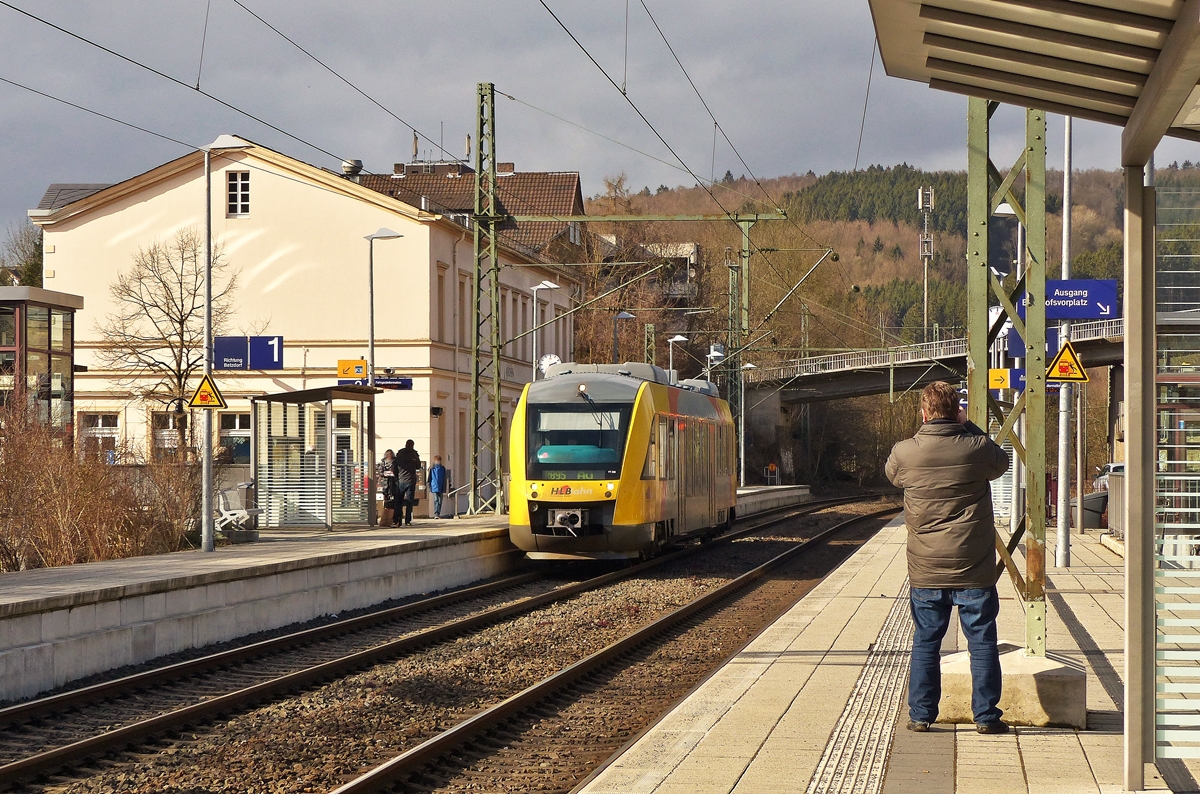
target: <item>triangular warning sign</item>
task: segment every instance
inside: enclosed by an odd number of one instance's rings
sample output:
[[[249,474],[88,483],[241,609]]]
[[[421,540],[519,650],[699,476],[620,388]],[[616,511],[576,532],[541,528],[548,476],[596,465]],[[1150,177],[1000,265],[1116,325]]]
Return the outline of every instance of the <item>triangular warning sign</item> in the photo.
[[[1052,361],[1047,371],[1046,380],[1052,382],[1089,382],[1089,378],[1075,350],[1069,341],[1065,341],[1062,347]]]
[[[215,409],[227,409],[227,404],[211,377],[205,374],[188,404],[188,408]]]

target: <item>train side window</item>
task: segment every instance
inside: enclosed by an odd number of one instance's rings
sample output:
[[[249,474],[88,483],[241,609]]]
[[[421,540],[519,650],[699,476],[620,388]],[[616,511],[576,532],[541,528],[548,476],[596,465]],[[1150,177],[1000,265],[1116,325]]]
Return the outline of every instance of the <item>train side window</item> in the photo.
[[[658,479],[658,466],[657,419],[652,425],[649,435],[649,440],[646,459],[641,479],[646,480]]]

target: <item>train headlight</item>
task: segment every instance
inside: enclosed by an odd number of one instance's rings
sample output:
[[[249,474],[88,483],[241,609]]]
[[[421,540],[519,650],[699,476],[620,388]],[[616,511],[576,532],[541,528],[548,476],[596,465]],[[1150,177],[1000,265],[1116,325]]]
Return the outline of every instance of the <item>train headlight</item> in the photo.
[[[584,383],[580,383],[578,386],[578,390],[580,394],[585,394],[587,391],[587,385]]]
[[[538,493],[536,492],[532,492],[531,494],[531,498],[533,499],[537,499],[538,497]],[[530,506],[532,511],[536,511],[537,510],[537,506],[538,505],[534,504]]]

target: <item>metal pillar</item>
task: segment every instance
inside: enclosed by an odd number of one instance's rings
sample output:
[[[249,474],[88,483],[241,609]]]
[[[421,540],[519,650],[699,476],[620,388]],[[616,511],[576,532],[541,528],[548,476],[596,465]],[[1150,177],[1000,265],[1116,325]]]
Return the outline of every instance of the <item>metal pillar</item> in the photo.
[[[498,320],[500,315],[499,262],[497,255],[496,227],[499,220],[495,189],[496,184],[494,84],[481,82],[477,87],[477,115],[475,161],[475,196],[473,222],[473,247],[474,261],[472,315],[474,334],[472,342],[471,423],[472,428],[468,499],[468,514],[502,511],[502,429],[501,340]],[[491,405],[484,407],[485,389],[490,389]],[[487,439],[480,443],[486,427]],[[484,494],[490,485],[491,495]]]
[[[1045,198],[1045,113],[1035,109],[1026,110],[1026,146],[1006,175],[997,170],[990,158],[989,121],[999,103],[971,97],[968,108],[968,358],[969,418],[981,427],[987,427],[989,412],[1001,426],[996,441],[1010,440],[1025,471],[1023,514],[1015,533],[1007,540],[997,535],[997,548],[1024,603],[1026,618],[1026,653],[1044,657],[1046,653],[1045,561],[1045,397],[1046,345],[1044,300],[1046,239]],[[1026,361],[1026,388],[1008,415],[987,393],[989,349],[1007,316],[1027,345],[1020,355]],[[1022,256],[1026,266],[1011,294],[988,267],[988,218],[1005,200],[1012,206],[1025,231]],[[1021,539],[1025,539],[1025,571],[1023,577],[1011,557]],[[990,295],[999,301],[1002,311],[994,323],[989,323],[988,310]],[[1015,303],[1025,294],[1025,320],[1019,318]],[[1024,197],[1016,195],[1013,186],[1024,172]],[[1024,439],[1017,434],[1018,419],[1024,419]]]
[[[1056,567],[1065,568],[1070,566],[1070,518],[1069,514],[1071,414],[1072,383],[1060,383],[1057,470],[1057,510]],[[1064,161],[1061,266],[1061,279],[1070,279],[1071,235],[1072,122],[1071,117],[1067,116],[1064,125]],[[1060,349],[1070,340],[1070,322],[1062,322],[1059,331]],[[1082,491],[1079,497],[1082,503]]]
[[[206,203],[205,224],[205,261],[203,341],[204,347],[203,370],[205,376],[211,378],[213,363],[213,324],[212,301],[213,292],[212,275],[212,197],[211,174],[211,151],[206,147],[203,153]],[[213,433],[213,410],[204,410],[202,418],[202,551],[215,552]],[[181,438],[180,453],[183,447]]]
[[[1124,705],[1125,721],[1124,769],[1126,790],[1144,789],[1144,765],[1155,759],[1155,605],[1154,601],[1155,511],[1154,479],[1155,465],[1155,376],[1156,372],[1154,228],[1155,220],[1155,191],[1144,184],[1145,172],[1141,166],[1125,167],[1124,256],[1125,263],[1124,302],[1126,317],[1124,342],[1126,443],[1125,504],[1125,585],[1126,589]]]
[[[656,363],[656,324],[648,323],[644,325],[644,362],[655,366]]]

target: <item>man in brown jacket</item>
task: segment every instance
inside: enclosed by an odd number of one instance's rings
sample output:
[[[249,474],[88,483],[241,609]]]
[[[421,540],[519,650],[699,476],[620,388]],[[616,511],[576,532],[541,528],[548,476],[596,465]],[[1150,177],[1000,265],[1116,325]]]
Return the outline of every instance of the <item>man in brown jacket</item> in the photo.
[[[973,688],[972,709],[979,733],[1005,733],[1008,729],[997,706],[1001,695],[1002,680],[997,644],[998,603],[994,521],[989,481],[1001,476],[1009,467],[1008,455],[982,430],[966,419],[957,390],[947,382],[926,385],[921,395],[922,426],[913,438],[895,444],[885,467],[888,480],[904,490],[907,551],[914,633],[909,686],[910,730],[924,732],[936,720],[941,693],[940,647],[949,626],[952,607],[956,605],[970,655]]]

